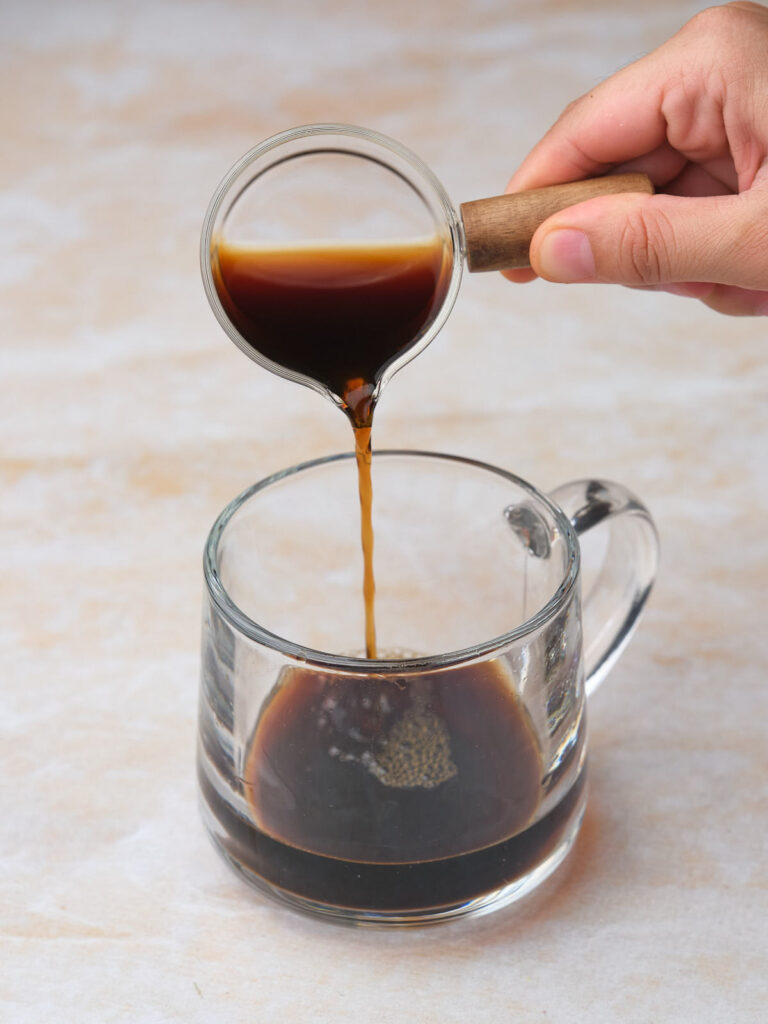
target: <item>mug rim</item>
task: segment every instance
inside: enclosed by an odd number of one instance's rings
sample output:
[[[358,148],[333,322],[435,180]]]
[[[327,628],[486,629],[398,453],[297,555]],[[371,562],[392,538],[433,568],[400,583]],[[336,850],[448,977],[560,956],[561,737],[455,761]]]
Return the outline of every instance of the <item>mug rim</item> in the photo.
[[[310,666],[322,669],[345,670],[352,674],[390,674],[441,669],[486,659],[534,633],[558,614],[569,600],[580,572],[580,549],[576,533],[568,517],[553,500],[519,476],[488,463],[463,456],[415,449],[384,449],[373,452],[374,461],[391,458],[428,459],[463,465],[495,474],[509,481],[528,493],[533,500],[544,505],[553,516],[567,545],[568,559],[567,569],[553,595],[539,610],[512,630],[465,648],[443,653],[405,659],[372,659],[324,652],[296,643],[269,631],[244,613],[228,594],[219,574],[218,548],[227,526],[237,512],[255,495],[273,485],[298,474],[326,465],[356,458],[353,452],[337,453],[302,462],[272,474],[250,486],[229,502],[213,523],[205,544],[203,562],[204,577],[208,594],[223,617],[236,631],[253,641]]]

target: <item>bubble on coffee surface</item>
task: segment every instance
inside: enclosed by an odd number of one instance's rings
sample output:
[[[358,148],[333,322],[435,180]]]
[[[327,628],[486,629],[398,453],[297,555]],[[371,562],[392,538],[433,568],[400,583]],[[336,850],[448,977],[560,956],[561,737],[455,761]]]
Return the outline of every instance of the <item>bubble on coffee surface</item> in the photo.
[[[384,785],[395,789],[435,788],[458,774],[458,770],[452,758],[449,732],[441,718],[434,713],[420,694],[410,694],[412,703],[396,718],[386,691],[361,695],[355,700],[357,714],[349,715],[353,705],[348,699],[341,704],[336,697],[329,695],[323,700],[316,724],[320,730],[334,729],[334,741],[328,748],[328,756],[343,762],[359,764]],[[400,690],[395,678],[391,682]]]
[[[381,748],[377,753],[375,762],[376,768],[369,767],[383,784],[395,788],[435,788],[457,775],[458,770],[452,759],[449,734],[443,721],[419,703],[408,709],[381,741]]]

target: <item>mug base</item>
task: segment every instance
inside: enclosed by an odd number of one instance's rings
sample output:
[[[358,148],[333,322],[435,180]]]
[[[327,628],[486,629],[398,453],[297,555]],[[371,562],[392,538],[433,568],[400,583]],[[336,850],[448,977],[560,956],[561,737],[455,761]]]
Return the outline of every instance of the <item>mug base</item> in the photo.
[[[199,764],[201,811],[206,830],[221,855],[246,882],[263,894],[297,911],[338,923],[360,926],[420,926],[490,913],[503,908],[531,893],[560,866],[572,847],[583,820],[587,800],[586,765],[567,794],[546,816],[522,833],[494,846],[446,860],[401,865],[361,864],[339,861],[296,850],[264,835],[226,803],[221,794],[206,777],[204,764]]]

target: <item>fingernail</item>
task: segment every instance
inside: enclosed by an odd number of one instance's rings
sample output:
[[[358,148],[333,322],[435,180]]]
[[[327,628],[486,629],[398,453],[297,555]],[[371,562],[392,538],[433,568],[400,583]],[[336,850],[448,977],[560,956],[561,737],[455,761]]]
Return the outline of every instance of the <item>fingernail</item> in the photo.
[[[551,280],[567,283],[591,280],[595,274],[595,263],[589,239],[585,233],[577,230],[563,228],[553,230],[546,234],[538,250],[538,267],[542,276]]]

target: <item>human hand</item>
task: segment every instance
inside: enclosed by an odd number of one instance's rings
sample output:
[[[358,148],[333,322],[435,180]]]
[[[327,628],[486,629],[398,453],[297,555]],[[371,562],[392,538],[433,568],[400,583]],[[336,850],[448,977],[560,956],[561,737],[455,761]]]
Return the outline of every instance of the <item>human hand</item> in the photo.
[[[662,290],[699,299],[717,311],[737,315],[768,315],[768,8],[746,1],[703,10],[660,48],[618,72],[572,104],[526,158],[509,183],[507,191],[529,189],[616,171],[642,171],[650,175],[658,194],[599,197],[557,213],[538,228],[530,244],[532,270],[504,271],[508,279],[522,283],[538,276],[557,282],[608,282]]]

